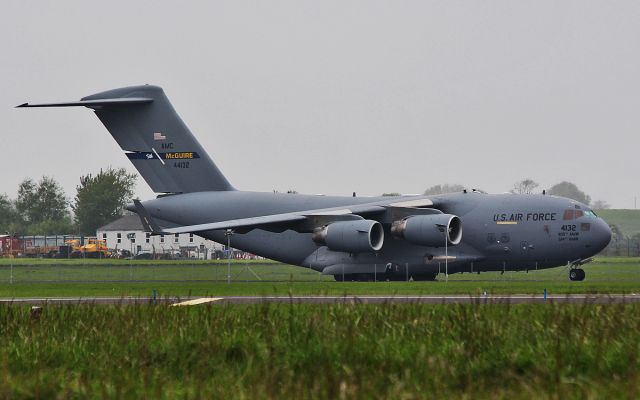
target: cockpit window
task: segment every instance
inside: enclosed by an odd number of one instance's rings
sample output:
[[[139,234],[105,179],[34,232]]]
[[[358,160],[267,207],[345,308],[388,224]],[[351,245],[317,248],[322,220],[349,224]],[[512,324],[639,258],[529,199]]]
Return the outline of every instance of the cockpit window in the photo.
[[[567,209],[564,211],[563,218],[565,220],[571,220],[579,218],[584,216],[589,217],[596,217],[595,213],[592,213],[594,212],[589,210],[573,209]]]

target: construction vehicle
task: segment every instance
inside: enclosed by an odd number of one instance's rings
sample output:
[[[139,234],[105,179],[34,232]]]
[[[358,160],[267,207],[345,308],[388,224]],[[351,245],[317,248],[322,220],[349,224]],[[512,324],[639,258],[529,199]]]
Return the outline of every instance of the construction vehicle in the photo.
[[[70,246],[72,250],[69,257],[74,258],[107,258],[110,256],[110,252],[106,245],[106,241],[102,240],[94,239],[88,239],[83,246],[80,241],[81,240],[76,239],[67,241],[64,243]]]

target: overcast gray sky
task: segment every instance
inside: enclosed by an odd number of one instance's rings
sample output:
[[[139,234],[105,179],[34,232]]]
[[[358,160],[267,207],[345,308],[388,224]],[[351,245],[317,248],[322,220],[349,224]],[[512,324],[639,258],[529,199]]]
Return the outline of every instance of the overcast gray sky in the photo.
[[[419,193],[433,184],[459,183],[493,192],[507,192],[519,179],[532,178],[546,188],[562,180],[572,181],[596,200],[602,199],[619,208],[631,208],[640,192],[637,181],[640,125],[640,1],[343,1],[213,1],[191,2],[161,1],[65,1],[38,2],[4,0],[0,17],[0,130],[4,143],[0,190],[14,198],[19,182],[26,177],[54,176],[72,198],[80,175],[110,166],[135,170],[90,109],[13,109],[22,102],[75,100],[101,90],[149,82],[163,87],[179,113],[233,185],[240,189],[262,191],[295,189],[305,193],[377,195],[383,192]],[[144,199],[154,195],[140,178],[137,193]]]

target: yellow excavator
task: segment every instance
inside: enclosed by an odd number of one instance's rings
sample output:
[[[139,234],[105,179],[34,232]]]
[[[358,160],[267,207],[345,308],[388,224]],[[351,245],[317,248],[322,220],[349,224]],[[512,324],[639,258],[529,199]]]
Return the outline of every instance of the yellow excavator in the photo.
[[[105,258],[109,257],[110,252],[109,251],[104,240],[92,239],[87,239],[86,243],[83,245],[80,244],[80,240],[75,239],[66,241],[65,244],[71,246],[72,250],[71,254],[71,258]]]

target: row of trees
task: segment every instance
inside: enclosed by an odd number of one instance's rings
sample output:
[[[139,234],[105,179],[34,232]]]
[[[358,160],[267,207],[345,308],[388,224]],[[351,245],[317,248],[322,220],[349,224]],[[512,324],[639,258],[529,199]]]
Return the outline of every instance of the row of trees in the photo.
[[[609,206],[603,207],[607,203],[601,200],[597,200],[592,204],[591,197],[577,187],[573,182],[564,181],[554,185],[546,191],[548,194],[560,196],[573,199],[582,203],[593,206],[598,209],[605,208]],[[527,194],[532,194],[535,189],[539,187],[539,184],[531,179],[525,179],[514,184],[513,188],[511,191],[512,193]],[[595,207],[595,205],[599,205],[601,207]]]
[[[69,233],[91,235],[95,234],[96,229],[122,215],[126,205],[132,199],[137,175],[128,173],[124,168],[116,169],[109,168],[94,175],[90,174],[80,177],[80,183],[76,188],[76,194],[73,200],[69,200],[60,184],[51,177],[44,176],[37,182],[29,178],[20,183],[16,199],[11,199],[5,194],[0,194],[0,232],[37,235]]]
[[[546,190],[547,194],[569,198],[591,206],[595,209],[605,209],[610,208],[607,202],[600,200],[592,202],[591,197],[577,187],[573,182],[563,181]],[[521,194],[533,194],[540,185],[533,180],[527,178],[515,183],[510,192]],[[466,187],[458,184],[444,184],[440,185],[435,185],[425,190],[424,195],[435,195],[462,191]]]

